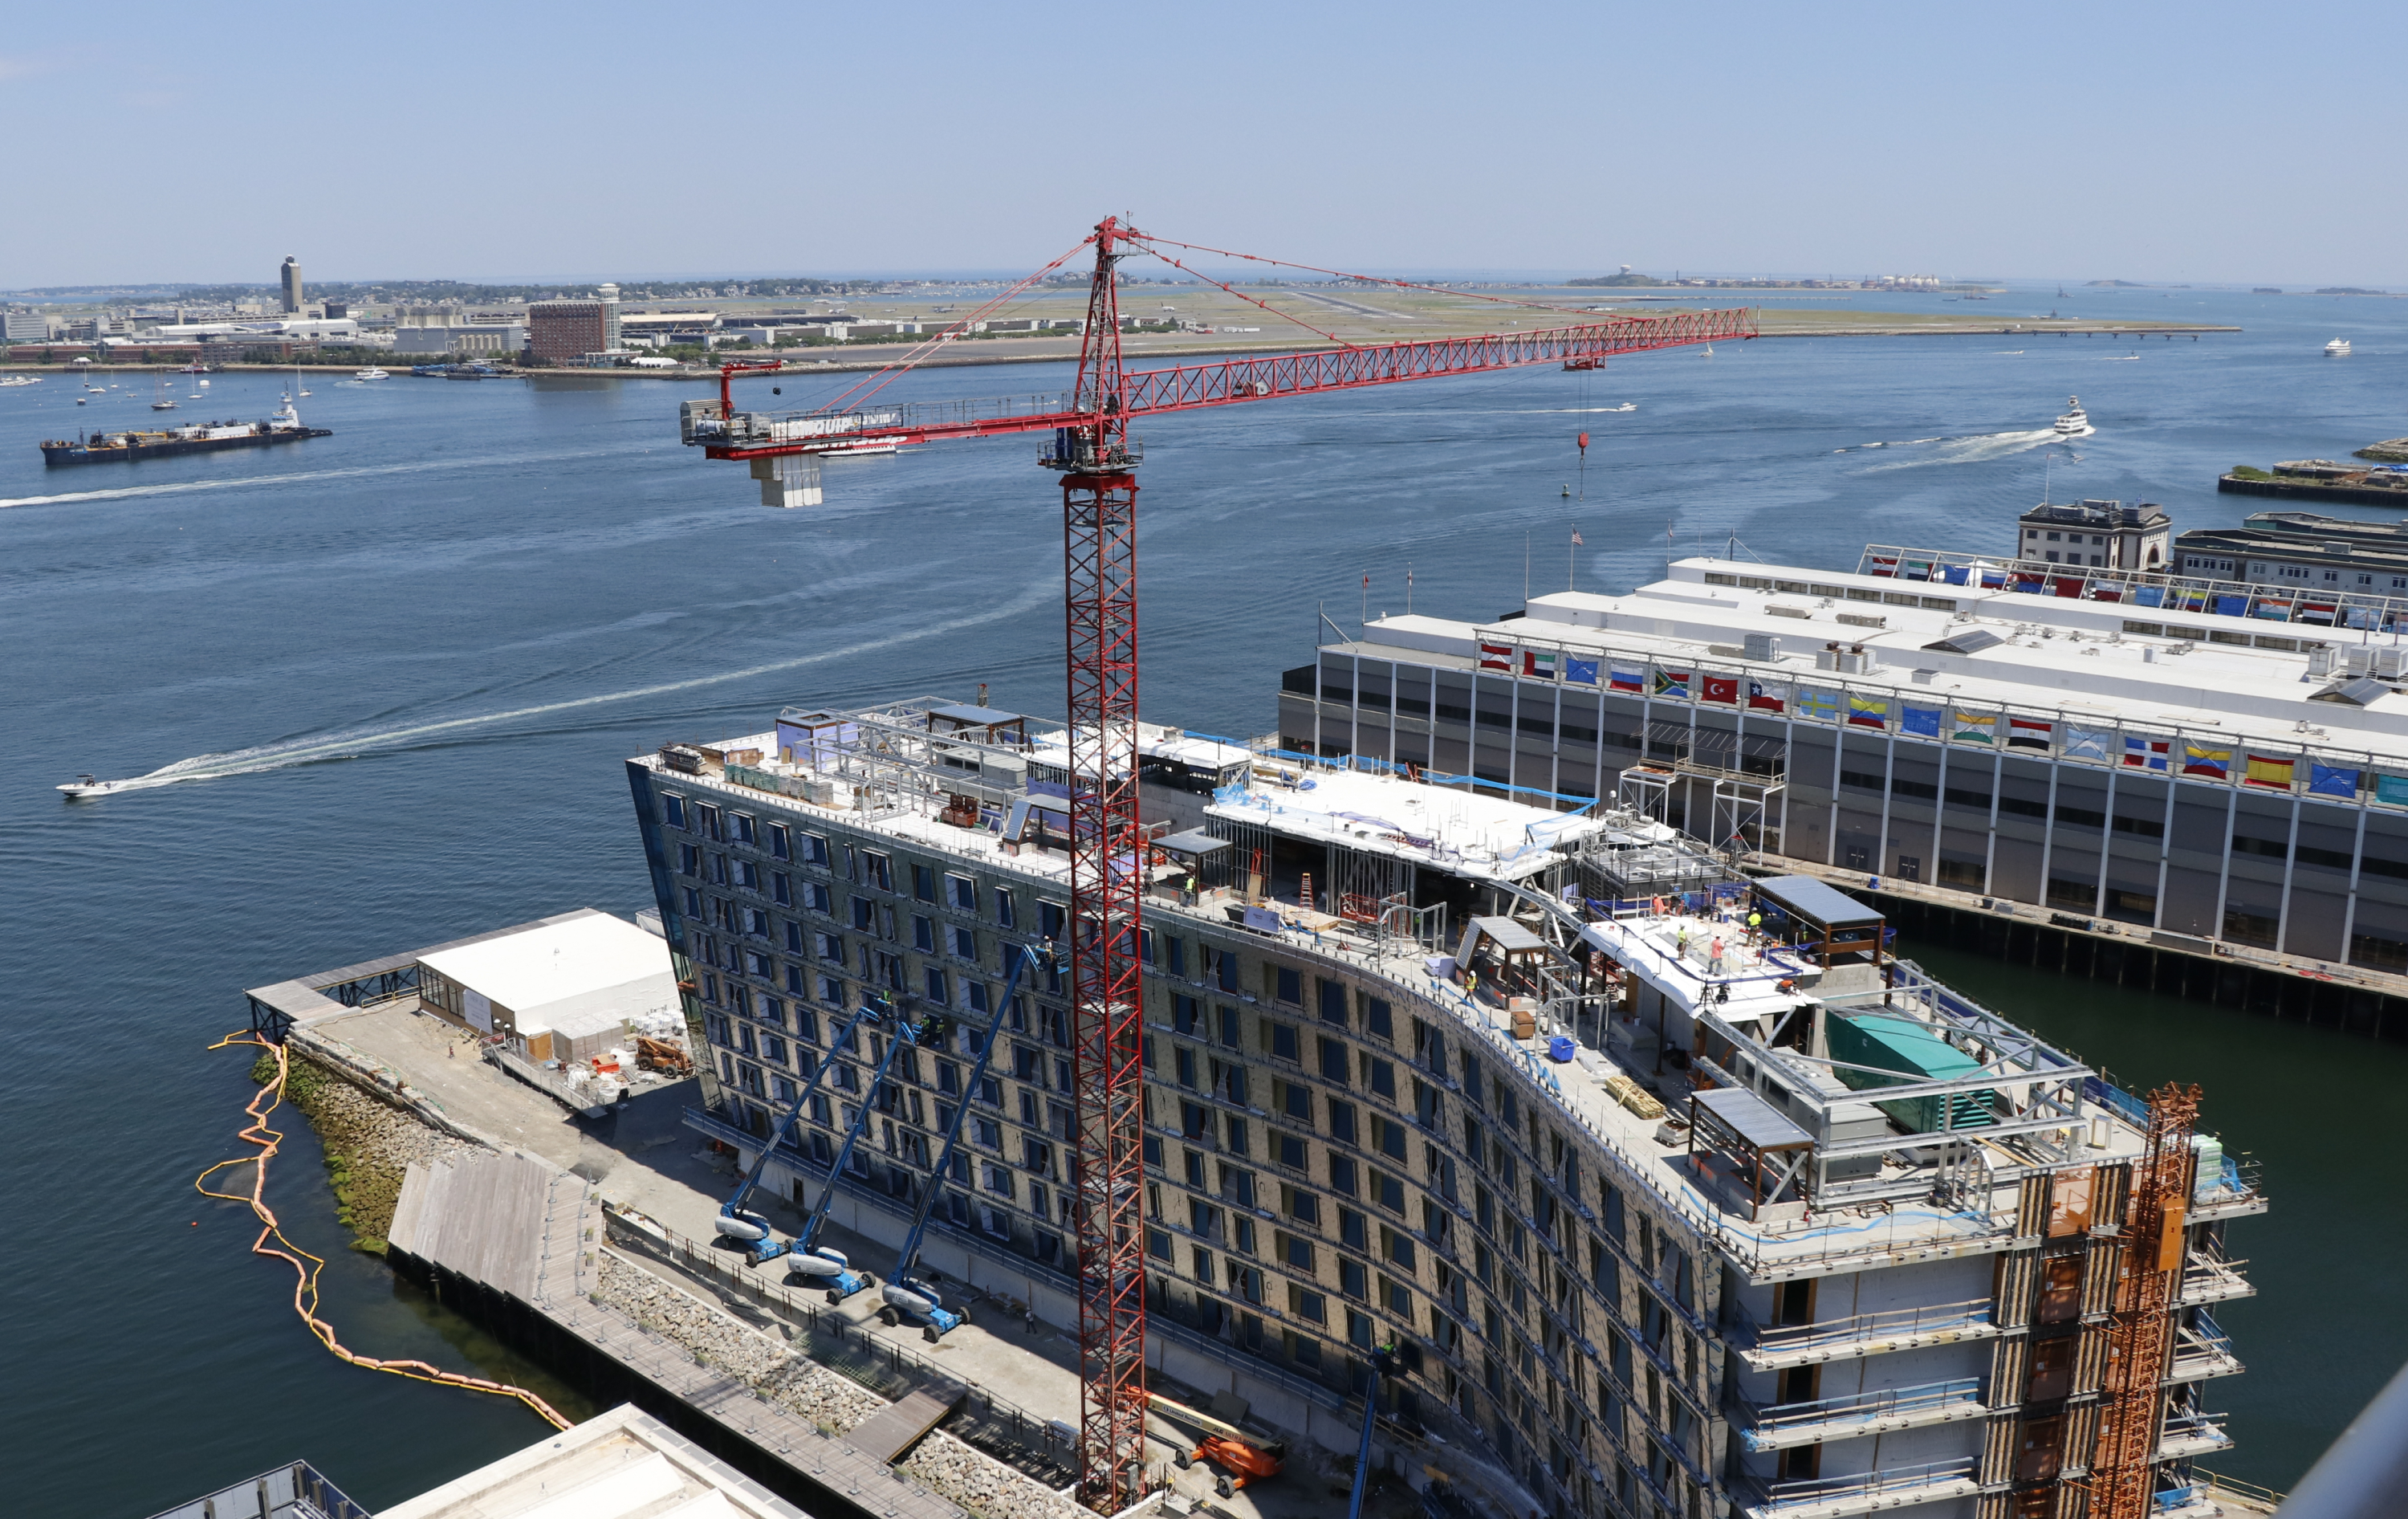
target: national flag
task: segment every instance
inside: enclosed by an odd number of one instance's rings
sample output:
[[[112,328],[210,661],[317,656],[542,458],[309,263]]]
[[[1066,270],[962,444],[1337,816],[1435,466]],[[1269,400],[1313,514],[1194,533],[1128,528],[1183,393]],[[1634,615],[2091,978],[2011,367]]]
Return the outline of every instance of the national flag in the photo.
[[[2044,577],[2030,572],[2017,572],[2009,576],[2007,589],[2010,593],[2039,594],[2044,589]]]
[[[2357,769],[2332,767],[2312,761],[2310,765],[2311,775],[2308,789],[2311,794],[2353,798],[2358,795],[2360,772]]]
[[[2011,716],[2007,746],[2046,750],[2050,747],[2053,724],[2044,721]]]
[[[1646,683],[1643,671],[1618,667],[1610,667],[1610,689],[1636,693],[1644,691]]]
[[[2084,591],[2085,580],[2078,576],[2058,576],[2054,579],[2052,589],[2055,595],[2061,598],[2080,598]]]
[[[2109,747],[2114,736],[2111,731],[2102,729],[2086,729],[2069,722],[2066,726],[2063,752],[2067,757],[2095,760],[2103,764],[2109,760]]]
[[[1511,646],[1487,643],[1484,641],[1479,646],[1481,669],[1512,672],[1513,666],[1512,656],[1513,652]]]
[[[2164,605],[2165,591],[2163,587],[2151,585],[2134,587],[2129,599],[2138,605],[2154,608]]]
[[[2244,595],[2216,594],[2211,596],[2209,609],[2217,615],[2240,617],[2246,614],[2248,607],[2248,598]]]
[[[2128,735],[2125,739],[2124,767],[2139,767],[2163,772],[2168,765],[2169,739],[2152,739]]]
[[[2395,805],[2408,804],[2408,778],[2386,776],[2376,777],[2374,791],[2375,799],[2380,802]]]
[[[1941,708],[1925,709],[1904,704],[1901,709],[1899,729],[1901,733],[1933,738],[1939,738],[1942,717]]]
[[[1736,677],[1720,677],[1709,675],[1702,678],[1702,699],[1706,701],[1735,704],[1738,699],[1738,682]]]
[[[1555,652],[1525,649],[1523,652],[1523,675],[1529,678],[1552,680],[1556,676],[1557,656]]]
[[[2187,776],[2200,776],[2220,781],[2228,779],[2231,751],[2228,749],[2212,749],[2186,740],[2184,764],[2182,773]]]
[[[1889,716],[1889,703],[1887,698],[1867,696],[1851,693],[1848,698],[1848,723],[1852,725],[1886,729]]]
[[[1835,722],[1838,717],[1840,698],[1837,694],[1828,691],[1800,688],[1796,695],[1799,715],[1825,722]]]
[[[1870,558],[1869,574],[1877,577],[1895,577],[1899,561],[1896,556],[1884,556],[1876,555]]]
[[[2329,625],[2332,623],[2339,609],[2337,604],[2310,602],[2302,605],[2299,611],[2300,620],[2319,623]]]
[[[1778,694],[1768,691],[1764,683],[1756,681],[1750,681],[1748,688],[1748,707],[1753,709],[1782,712],[1785,704]]]
[[[1599,663],[1595,660],[1583,660],[1567,656],[1565,662],[1565,679],[1568,682],[1597,685],[1599,680]]]
[[[1954,710],[1951,737],[1953,740],[1991,744],[1996,743],[1997,713],[1972,711],[1959,708]]]
[[[2288,758],[2279,758],[2249,753],[2246,757],[2246,765],[2243,777],[2245,783],[2269,788],[2289,790],[2294,779],[2295,760]]]
[[[1688,672],[1676,672],[1658,667],[1654,673],[1654,695],[1671,699],[1687,699],[1690,695]]]
[[[1573,547],[1584,546],[1584,540],[1578,528],[1574,527],[1571,532],[1570,542]]]

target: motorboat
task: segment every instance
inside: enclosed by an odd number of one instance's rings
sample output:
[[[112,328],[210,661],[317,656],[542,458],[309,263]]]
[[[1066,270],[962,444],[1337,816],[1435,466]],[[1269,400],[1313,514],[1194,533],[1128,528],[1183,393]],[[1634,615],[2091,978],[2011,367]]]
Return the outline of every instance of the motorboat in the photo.
[[[2337,337],[2325,344],[2323,351],[2326,357],[2348,356],[2352,351],[2352,345],[2348,339]]]
[[[61,784],[56,788],[71,800],[108,795],[125,788],[131,783],[123,781],[103,781],[87,772],[79,776],[75,781]]]
[[[2093,435],[2095,429],[2080,404],[2077,396],[2069,396],[2069,412],[2055,419],[2054,431],[2060,437],[2082,437]]]
[[[375,366],[368,366],[355,371],[352,379],[362,381],[382,380],[390,377],[388,372]]]
[[[42,377],[20,375],[0,376],[0,388],[10,388],[41,383]]]

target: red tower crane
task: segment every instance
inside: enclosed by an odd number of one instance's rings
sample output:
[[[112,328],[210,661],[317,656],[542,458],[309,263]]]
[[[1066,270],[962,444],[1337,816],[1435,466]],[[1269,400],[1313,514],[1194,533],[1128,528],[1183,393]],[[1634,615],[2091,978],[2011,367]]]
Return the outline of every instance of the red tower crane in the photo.
[[[940,439],[1051,431],[1052,446],[1039,462],[1061,472],[1065,539],[1067,666],[1070,772],[1072,1040],[1079,1139],[1071,1160],[1077,1231],[1082,1371],[1081,1498],[1096,1512],[1116,1513],[1141,1495],[1145,1401],[1140,929],[1143,881],[1138,796],[1139,665],[1135,498],[1142,447],[1126,433],[1132,418],[1258,400],[1551,363],[1593,369],[1610,355],[1756,336],[1754,313],[1739,309],[1638,317],[1503,334],[1361,346],[1306,352],[1128,372],[1123,369],[1116,268],[1142,252],[1186,269],[1168,249],[1223,253],[1144,234],[1110,217],[1072,249],[890,366],[855,384],[830,406],[782,415],[735,410],[733,376],[780,365],[743,362],[722,366],[720,400],[684,403],[681,432],[710,458],[749,460],[770,505],[818,506],[822,456]],[[1081,354],[1071,393],[1037,401],[871,404],[886,384],[1088,247],[1095,251]]]

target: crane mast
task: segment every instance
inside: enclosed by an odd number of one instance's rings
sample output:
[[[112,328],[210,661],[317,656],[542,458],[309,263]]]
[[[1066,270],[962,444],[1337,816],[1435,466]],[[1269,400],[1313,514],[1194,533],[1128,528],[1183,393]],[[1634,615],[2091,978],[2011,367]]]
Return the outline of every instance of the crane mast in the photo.
[[[1082,1368],[1081,1497],[1095,1511],[1116,1513],[1141,1496],[1145,1407],[1140,965],[1138,951],[1145,881],[1138,798],[1138,626],[1135,451],[1128,446],[1116,287],[1125,235],[1116,218],[1108,218],[1096,228],[1096,256],[1074,397],[1082,418],[1056,431],[1052,466],[1063,471],[1068,750],[1073,1078],[1079,1140],[1071,1156],[1079,1258],[1079,1340]]]

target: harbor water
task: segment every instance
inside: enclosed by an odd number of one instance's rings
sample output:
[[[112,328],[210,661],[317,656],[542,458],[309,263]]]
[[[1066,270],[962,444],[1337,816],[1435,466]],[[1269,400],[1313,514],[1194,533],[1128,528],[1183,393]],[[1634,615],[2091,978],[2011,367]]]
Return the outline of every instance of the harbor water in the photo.
[[[10,695],[0,738],[0,906],[15,1063],[6,1139],[16,1180],[0,1250],[10,1350],[0,1423],[25,1512],[147,1512],[299,1456],[376,1509],[530,1441],[540,1427],[516,1405],[342,1366],[292,1315],[288,1269],[251,1256],[249,1213],[196,1196],[194,1174],[237,1149],[250,1053],[205,1048],[244,1020],[241,988],[586,905],[629,913],[650,903],[620,759],[796,701],[857,702],[936,691],[1043,714],[1062,710],[1060,504],[1032,437],[830,463],[824,509],[767,511],[741,466],[707,464],[674,441],[682,384],[567,377],[471,384],[312,377],[302,418],[334,434],[286,448],[45,470],[40,438],[150,423],[148,376],[79,408],[68,376],[0,393],[0,647]],[[1921,296],[1857,299],[2011,321],[2038,313],[2241,323],[2246,332],[2170,341],[2047,336],[1773,339],[1618,360],[1598,375],[1531,370],[1171,417],[1148,424],[1140,501],[1147,716],[1240,737],[1270,726],[1280,668],[1305,661],[1323,624],[1391,610],[1492,617],[1535,589],[1624,589],[1701,550],[1846,569],[1867,541],[2009,552],[2015,515],[2042,495],[2157,500],[2184,525],[2233,522],[2265,503],[2214,494],[2219,470],[2349,449],[2408,431],[2408,310],[2396,301],[2049,288],[1961,307]],[[2211,1391],[2241,1445],[2207,1466],[2284,1488],[2408,1354],[2408,1311],[2393,1290],[2404,1213],[2385,1184],[2403,1052],[2358,1039],[1934,952],[1926,963],[1960,987],[2143,1087],[2176,1076],[2207,1085],[2207,1123],[2262,1161],[2275,1211],[2232,1231],[2262,1296],[2218,1310],[2250,1369]],[[327,1256],[326,1312],[354,1350],[537,1375],[396,1287],[380,1261],[344,1250],[313,1137],[294,1114],[270,1194],[296,1240]],[[1007,365],[915,376],[889,394],[938,399],[1060,389],[1063,366]],[[224,374],[177,419],[267,414],[286,378]],[[51,788],[82,770],[148,787],[69,805]],[[2048,426],[2074,394],[2100,431],[2069,447]],[[781,403],[808,405],[830,381],[788,376]]]

